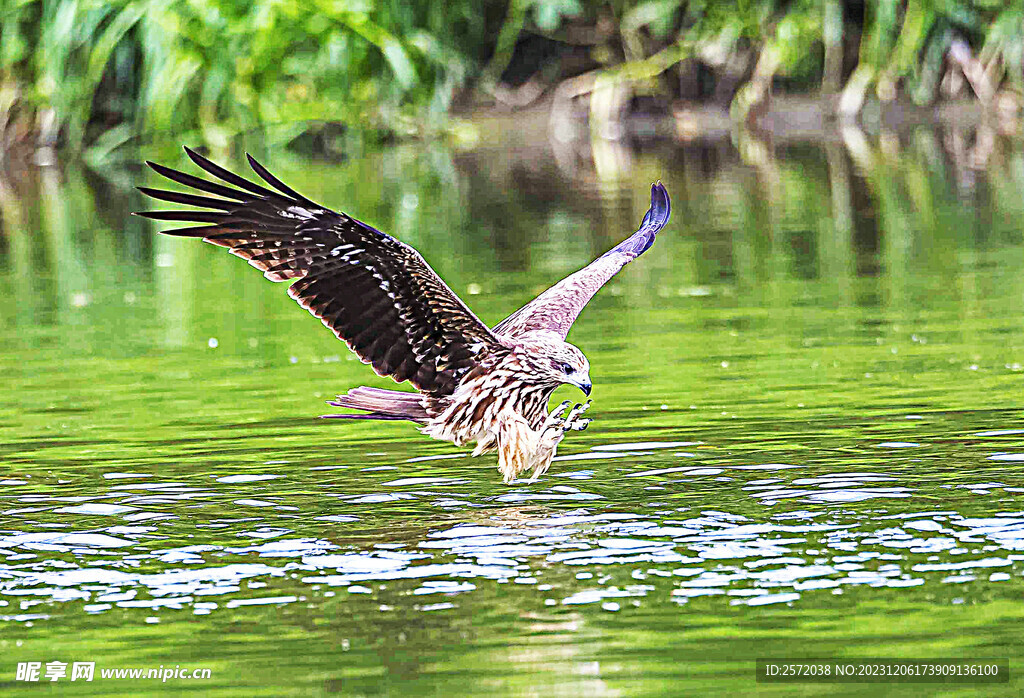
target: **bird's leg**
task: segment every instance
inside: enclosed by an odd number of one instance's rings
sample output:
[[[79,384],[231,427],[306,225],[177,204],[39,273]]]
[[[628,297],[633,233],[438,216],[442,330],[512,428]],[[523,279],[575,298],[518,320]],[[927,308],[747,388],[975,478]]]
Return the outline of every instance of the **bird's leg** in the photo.
[[[583,431],[592,420],[578,418],[591,407],[592,401],[590,400],[582,404],[578,403],[570,409],[571,401],[565,400],[549,414],[542,430],[559,429],[563,432],[570,430]]]
[[[550,412],[543,427],[544,430],[554,427],[561,427],[565,421],[565,415],[572,404],[570,400],[565,400],[557,407]]]
[[[554,410],[550,414],[539,435],[537,448],[533,456],[533,471],[531,482],[548,470],[559,444],[568,430],[583,431],[588,426],[591,420],[579,418],[592,405],[589,400],[584,404],[577,404],[569,411],[570,400],[563,402]]]
[[[592,420],[588,418],[580,418],[590,407],[593,401],[589,400],[582,404],[578,403],[563,416],[570,401],[564,402],[550,414],[543,428],[544,431],[553,430],[558,430],[563,433],[569,431],[584,431]]]
[[[577,431],[584,431],[593,419],[580,417],[591,407],[592,401],[588,400],[585,404],[576,404],[572,410],[568,414],[565,418],[563,429],[566,431],[570,430]]]
[[[538,442],[531,459],[533,470],[530,482],[536,481],[538,477],[548,470],[555,454],[559,443],[564,437],[565,431],[564,426],[560,423],[546,428],[538,434]]]
[[[520,473],[524,472],[530,468],[536,436],[524,418],[510,409],[500,414],[497,438],[498,450],[498,467],[506,484],[510,483],[518,477]]]

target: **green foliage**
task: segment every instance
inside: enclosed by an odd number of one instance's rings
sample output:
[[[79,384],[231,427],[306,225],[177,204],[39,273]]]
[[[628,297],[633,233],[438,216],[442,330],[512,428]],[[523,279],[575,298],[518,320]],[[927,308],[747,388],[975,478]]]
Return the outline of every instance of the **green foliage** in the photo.
[[[8,100],[8,112],[16,101],[21,113],[55,119],[50,131],[63,133],[69,145],[91,142],[113,122],[130,125],[123,135],[190,131],[212,144],[223,145],[235,133],[270,125],[292,125],[293,135],[311,122],[337,122],[403,132],[447,111],[453,96],[469,76],[470,62],[461,47],[481,45],[486,32],[486,14],[465,5],[450,11],[424,3],[412,8],[402,3],[367,0],[282,0],[242,3],[231,0],[16,0],[6,2],[0,15],[0,69],[5,87],[17,90]]]
[[[429,133],[443,127],[458,92],[476,84],[488,93],[510,67],[531,64],[530,49],[538,41],[590,61],[544,64],[545,80],[561,80],[590,69],[608,71],[595,84],[643,84],[646,94],[669,91],[672,80],[659,84],[655,77],[696,56],[714,71],[727,70],[756,82],[746,96],[756,102],[777,74],[810,89],[824,85],[825,62],[832,61],[828,79],[836,90],[842,76],[841,35],[857,49],[847,53],[846,76],[855,52],[859,63],[848,81],[843,100],[857,110],[873,87],[882,99],[892,99],[901,89],[922,104],[935,98],[947,49],[955,39],[967,43],[994,80],[1024,91],[1024,13],[1019,2],[1001,0],[867,0],[863,3],[809,0],[655,0],[584,3],[579,0],[452,0],[446,3],[385,0],[85,0],[0,0],[0,128],[30,135],[43,146],[62,143],[102,158],[130,140],[166,133],[223,148],[239,133],[259,129],[285,141],[325,124],[341,124],[363,131],[399,135]]]
[[[542,31],[552,32],[558,29],[564,18],[572,18],[580,14],[582,9],[579,0],[535,0],[531,3],[535,21]]]

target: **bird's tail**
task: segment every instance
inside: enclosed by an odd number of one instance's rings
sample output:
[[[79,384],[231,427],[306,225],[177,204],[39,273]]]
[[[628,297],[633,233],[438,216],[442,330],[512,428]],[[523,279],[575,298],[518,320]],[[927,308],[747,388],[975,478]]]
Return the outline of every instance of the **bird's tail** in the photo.
[[[422,402],[423,398],[421,394],[361,386],[350,390],[346,394],[338,396],[336,400],[327,402],[333,406],[365,411],[365,413],[321,415],[321,418],[348,419],[408,420],[424,424],[428,419],[428,414]]]

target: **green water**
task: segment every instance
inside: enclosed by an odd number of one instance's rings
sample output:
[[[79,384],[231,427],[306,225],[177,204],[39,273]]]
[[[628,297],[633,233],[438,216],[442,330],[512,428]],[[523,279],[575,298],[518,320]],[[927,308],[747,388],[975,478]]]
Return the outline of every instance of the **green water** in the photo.
[[[71,165],[15,173],[0,183],[0,688],[7,696],[49,690],[15,678],[17,662],[96,662],[96,679],[44,684],[67,694],[339,695],[877,695],[1021,693],[1024,568],[1024,234],[1024,152],[1019,141],[997,139],[982,162],[963,133],[920,131],[771,147],[754,141],[566,151],[514,145],[458,153],[439,147],[401,147],[327,163],[256,150],[273,172],[302,192],[413,243],[483,319],[492,323],[633,231],[647,206],[650,181],[661,178],[673,197],[673,219],[650,252],[626,268],[589,306],[568,338],[588,353],[595,387],[591,429],[568,435],[550,472],[536,483],[504,486],[493,456],[469,459],[463,450],[422,437],[409,424],[317,422],[332,395],[359,384],[387,386],[274,284],[220,249],[162,236],[127,212],[148,206],[128,185],[157,181],[142,170],[97,174]],[[753,661],[763,657],[1010,657],[1012,684],[944,686],[756,685]],[[100,668],[210,668],[208,680],[101,680]],[[170,151],[142,154],[187,169],[183,155]]]

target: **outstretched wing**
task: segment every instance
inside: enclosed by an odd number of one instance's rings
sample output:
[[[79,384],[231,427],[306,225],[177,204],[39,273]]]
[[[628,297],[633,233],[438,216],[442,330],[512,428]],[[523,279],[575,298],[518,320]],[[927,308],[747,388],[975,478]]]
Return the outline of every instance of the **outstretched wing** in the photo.
[[[545,291],[532,301],[508,317],[493,328],[495,334],[517,337],[528,331],[547,330],[556,332],[564,339],[574,321],[595,293],[625,265],[647,250],[653,243],[656,235],[668,221],[670,216],[670,199],[664,186],[659,181],[651,188],[651,205],[637,232],[584,268],[567,277]]]
[[[380,375],[388,375],[398,382],[409,380],[418,390],[437,395],[450,394],[462,373],[476,364],[478,355],[500,346],[492,332],[476,317],[412,247],[349,216],[325,208],[296,193],[248,156],[250,166],[274,191],[251,182],[224,169],[186,147],[187,154],[197,166],[233,187],[196,177],[151,162],[147,163],[158,173],[178,183],[221,198],[140,187],[141,192],[160,200],[196,206],[201,210],[151,211],[137,214],[154,220],[199,222],[207,225],[162,231],[170,235],[201,238],[245,259],[273,282],[297,279],[288,289],[289,295],[326,325]]]

